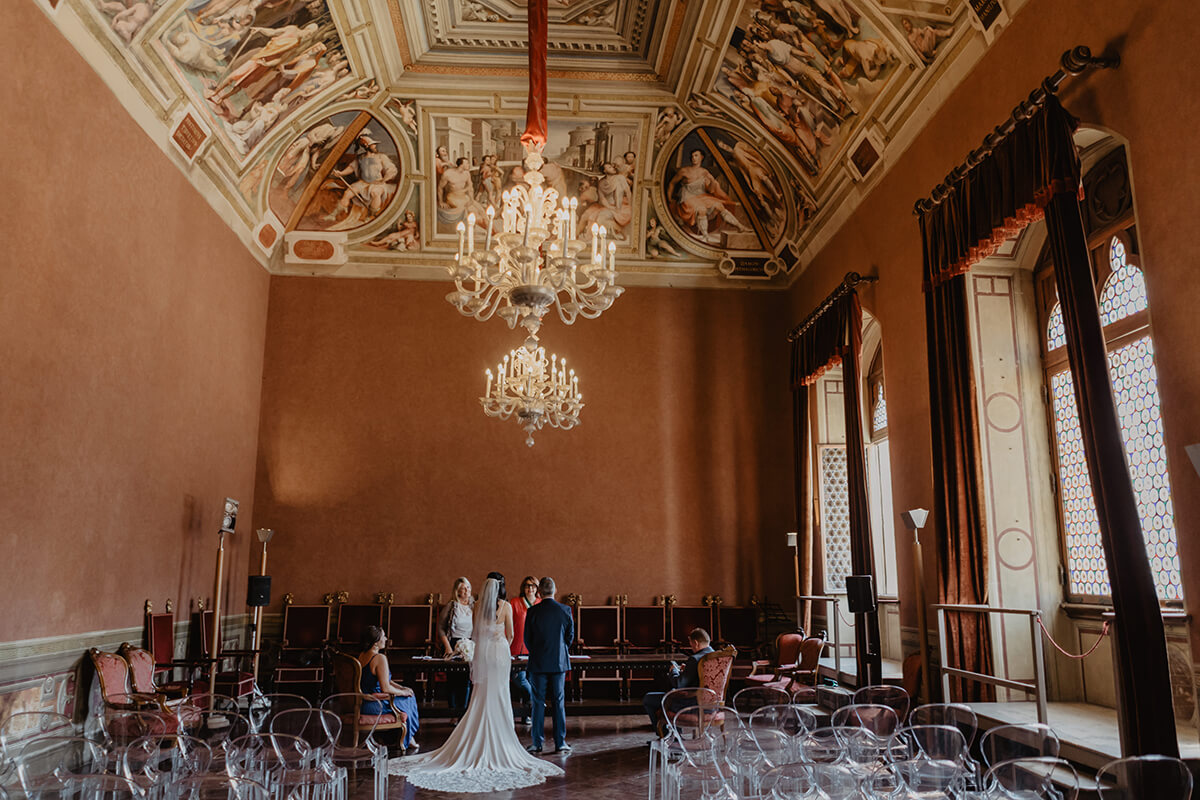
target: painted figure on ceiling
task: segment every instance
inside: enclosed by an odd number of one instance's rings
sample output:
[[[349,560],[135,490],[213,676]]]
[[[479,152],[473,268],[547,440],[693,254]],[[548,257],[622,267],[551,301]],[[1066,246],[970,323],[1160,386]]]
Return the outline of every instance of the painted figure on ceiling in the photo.
[[[691,228],[700,240],[708,242],[718,240],[712,234],[724,223],[738,231],[751,230],[741,223],[730,210],[738,205],[724,190],[709,170],[703,166],[704,152],[697,148],[689,153],[689,164],[680,168],[669,182],[666,191],[677,219]]]
[[[910,18],[905,17],[900,21],[907,39],[917,53],[926,64],[931,64],[936,56],[936,50],[942,41],[952,35],[953,31],[936,28],[927,24],[917,27]]]
[[[412,210],[405,210],[403,220],[397,224],[395,230],[368,242],[368,246],[400,251],[415,251],[420,250],[420,230],[416,215]]]
[[[466,221],[470,213],[475,213],[478,222],[485,220],[485,207],[476,201],[473,196],[473,184],[470,165],[467,158],[461,157],[456,160],[454,165],[444,169],[438,182],[437,189],[439,223],[455,225],[460,221]]]
[[[358,135],[356,141],[359,151],[353,161],[344,168],[332,170],[331,176],[342,179],[352,175],[357,178],[352,183],[348,183],[335,209],[324,218],[328,221],[334,221],[349,213],[351,204],[358,203],[357,216],[361,218],[363,209],[372,218],[381,213],[391,198],[396,188],[399,169],[388,155],[379,151],[379,142],[371,133],[370,128],[364,128]]]
[[[319,167],[321,154],[330,146],[337,141],[345,130],[345,126],[333,125],[328,120],[314,127],[298,138],[289,146],[280,160],[275,170],[285,178],[283,188],[291,194],[298,185],[303,186],[302,182],[308,175],[310,171],[314,171]]]
[[[113,30],[127,44],[131,43],[134,37],[151,18],[154,14],[156,9],[154,0],[95,0],[96,7],[110,18],[110,24]]]
[[[602,165],[603,175],[594,185],[595,201],[584,204],[584,198],[580,197],[581,208],[578,219],[578,239],[591,239],[591,225],[595,224],[605,228],[613,240],[624,240],[626,236],[625,230],[632,218],[632,192],[627,178],[619,173],[616,165],[612,162],[606,162]]]

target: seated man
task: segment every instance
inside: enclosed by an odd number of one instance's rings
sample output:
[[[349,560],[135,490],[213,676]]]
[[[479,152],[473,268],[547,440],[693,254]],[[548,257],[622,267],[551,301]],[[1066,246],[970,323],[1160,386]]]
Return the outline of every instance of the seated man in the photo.
[[[688,641],[693,653],[687,660],[682,672],[675,662],[671,663],[670,679],[673,689],[700,687],[698,665],[701,657],[714,651],[710,644],[710,635],[704,630],[696,627],[688,635]],[[665,692],[651,692],[644,696],[643,704],[653,726],[657,727],[660,721],[662,700]]]

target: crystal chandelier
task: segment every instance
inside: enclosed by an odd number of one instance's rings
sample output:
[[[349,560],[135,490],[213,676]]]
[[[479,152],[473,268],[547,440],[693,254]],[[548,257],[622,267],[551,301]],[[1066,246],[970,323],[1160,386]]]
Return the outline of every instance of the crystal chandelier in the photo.
[[[526,151],[524,182],[504,194],[499,221],[494,208],[488,207],[484,221],[472,213],[458,225],[458,252],[449,270],[457,288],[445,298],[464,315],[485,321],[497,313],[514,329],[518,321],[528,332],[527,344],[534,349],[542,319],[553,305],[564,324],[573,324],[577,317],[594,318],[610,307],[625,290],[616,284],[615,243],[607,241],[608,232],[599,225],[590,226],[591,243],[576,238],[577,198],[563,198],[560,206],[557,189],[544,186],[542,153],[548,133],[546,53],[548,22],[547,0],[529,0],[528,9],[530,83],[526,130],[521,139]],[[476,225],[486,221],[483,248],[476,249]]]
[[[567,369],[566,360],[551,354],[548,362],[544,347],[532,349],[523,346],[511,351],[497,366],[496,376],[490,369],[486,370],[487,388],[480,401],[487,416],[506,420],[515,415],[527,433],[526,444],[531,448],[534,444],[533,434],[547,424],[552,427],[567,430],[577,425],[583,404],[575,371]]]

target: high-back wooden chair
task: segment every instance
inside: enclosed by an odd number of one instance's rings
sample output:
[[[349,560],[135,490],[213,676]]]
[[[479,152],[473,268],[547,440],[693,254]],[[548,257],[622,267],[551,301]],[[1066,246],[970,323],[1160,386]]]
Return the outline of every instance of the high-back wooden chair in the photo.
[[[794,668],[781,671],[784,676],[789,679],[789,684],[785,687],[793,696],[793,702],[811,703],[816,701],[816,688],[819,671],[819,659],[826,645],[824,631],[818,636],[807,637],[801,644],[797,663]]]
[[[123,642],[118,651],[118,655],[128,663],[130,683],[133,692],[152,695],[161,695],[165,698],[182,698],[188,694],[191,682],[182,682],[159,684],[156,678],[157,674],[155,659],[151,651]]]
[[[666,608],[662,606],[631,606],[625,605],[623,609],[621,628],[622,636],[622,649],[626,652],[659,652],[667,646]]]
[[[736,647],[739,652],[748,655],[757,650],[761,644],[759,636],[759,609],[755,606],[732,606],[718,605],[715,610],[716,628],[714,641],[722,645],[731,645]]]
[[[192,611],[189,629],[187,660],[204,672],[197,680],[202,683],[207,680],[207,673],[211,668],[216,670],[216,684],[215,689],[217,693],[237,698],[245,697],[253,693],[255,686],[253,673],[242,670],[221,670],[221,661],[230,657],[241,657],[247,655],[250,651],[223,652],[219,650],[215,655],[211,653],[212,632],[215,621],[214,612],[210,610]]]
[[[363,632],[371,625],[383,628],[385,607],[380,603],[368,604],[354,604],[344,603],[339,607],[335,640],[340,647],[354,647],[359,645]]]
[[[363,715],[362,710],[363,700],[376,699],[361,692],[362,667],[356,658],[346,653],[331,649],[331,667],[335,692],[341,702],[332,710],[342,718],[343,726],[349,726],[353,732],[354,747],[358,747],[364,730],[369,734],[372,730],[405,729],[407,722],[407,716],[404,712],[396,711],[379,715]]]
[[[577,609],[576,630],[576,648],[582,653],[597,651],[615,652],[620,647],[622,638],[620,625],[621,607],[616,605],[590,606],[579,605]]]
[[[280,660],[275,673],[275,682],[280,691],[293,691],[296,686],[320,684],[324,681],[325,672],[322,660],[322,651],[329,637],[332,608],[328,605],[298,605],[291,603],[285,596],[284,605]]]
[[[671,605],[669,609],[669,640],[672,647],[678,649],[683,648],[688,641],[688,636],[693,629],[700,628],[713,636],[713,615],[711,606],[689,606]]]
[[[433,612],[432,602],[418,605],[390,605],[387,610],[386,630],[388,638],[388,651],[411,655],[429,655],[432,646]]]

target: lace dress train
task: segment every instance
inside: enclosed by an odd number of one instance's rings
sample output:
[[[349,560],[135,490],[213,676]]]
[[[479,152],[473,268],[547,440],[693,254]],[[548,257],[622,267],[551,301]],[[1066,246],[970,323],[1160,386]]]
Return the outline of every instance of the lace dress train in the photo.
[[[529,754],[516,734],[510,697],[511,654],[501,624],[491,624],[475,631],[476,644],[471,669],[473,686],[467,711],[444,745],[435,751],[418,756],[393,759],[389,764],[389,774],[405,776],[409,783],[425,789],[458,792],[489,792],[522,788],[542,783],[549,777],[561,776],[565,772],[556,765]]]

